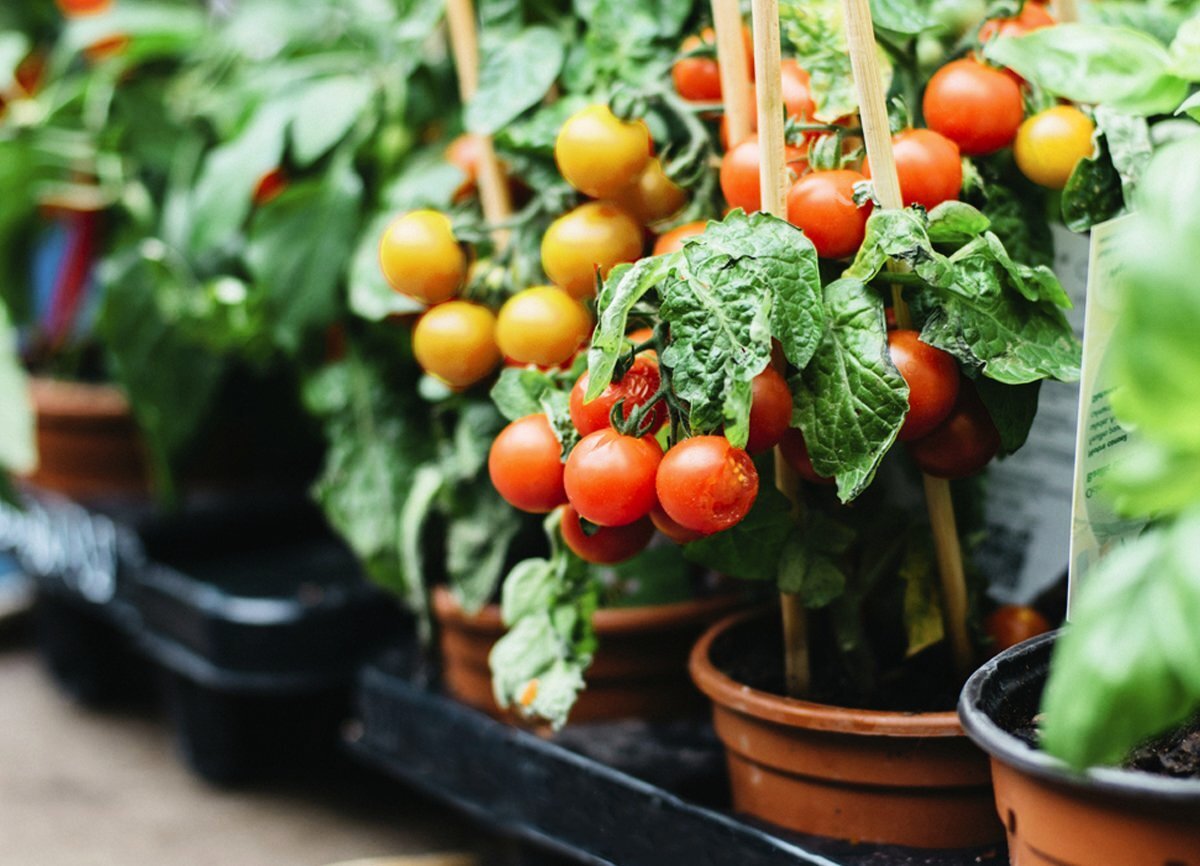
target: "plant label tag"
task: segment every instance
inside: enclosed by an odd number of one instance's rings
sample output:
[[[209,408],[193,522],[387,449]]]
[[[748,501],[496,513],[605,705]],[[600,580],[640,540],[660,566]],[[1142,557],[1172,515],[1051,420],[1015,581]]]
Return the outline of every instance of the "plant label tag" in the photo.
[[[1121,217],[1096,226],[1092,230],[1078,415],[1074,485],[1071,518],[1068,607],[1086,573],[1102,558],[1125,541],[1137,535],[1146,525],[1147,520],[1125,518],[1115,513],[1108,498],[1103,494],[1102,479],[1125,457],[1129,444],[1128,431],[1120,425],[1113,412],[1111,399],[1114,387],[1108,351],[1118,315],[1119,288],[1122,277],[1122,266],[1114,254],[1121,227],[1127,218]]]

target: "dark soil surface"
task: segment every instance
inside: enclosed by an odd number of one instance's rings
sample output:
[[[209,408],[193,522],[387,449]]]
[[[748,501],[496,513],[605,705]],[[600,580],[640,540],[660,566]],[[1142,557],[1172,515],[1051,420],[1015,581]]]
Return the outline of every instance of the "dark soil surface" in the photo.
[[[1200,716],[1186,725],[1162,737],[1150,741],[1134,750],[1122,767],[1175,778],[1200,779]],[[1039,736],[1036,720],[1031,720],[1026,724],[1012,730],[1012,734],[1034,748],[1039,748]]]

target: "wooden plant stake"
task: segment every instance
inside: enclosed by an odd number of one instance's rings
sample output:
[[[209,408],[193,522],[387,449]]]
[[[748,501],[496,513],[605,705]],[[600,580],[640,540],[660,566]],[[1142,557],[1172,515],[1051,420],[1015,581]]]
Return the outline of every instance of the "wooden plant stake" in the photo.
[[[872,171],[873,184],[880,203],[884,209],[900,209],[903,205],[892,146],[886,106],[886,98],[880,73],[869,0],[842,0],[848,46],[859,99],[863,135]],[[923,475],[924,487],[942,587],[944,621],[956,669],[960,676],[968,675],[975,664],[967,623],[968,609],[964,567],[951,494],[948,480]],[[912,328],[911,315],[898,286],[893,286],[894,309],[898,328]]]
[[[786,195],[789,178],[785,157],[784,124],[785,115],[782,91],[780,33],[778,0],[753,0],[752,9],[760,164],[760,187],[763,211],[781,219],[786,219]],[[809,691],[811,680],[806,611],[798,595],[781,593],[782,622],[784,634],[786,684],[789,697],[805,697]],[[775,454],[776,487],[792,501],[794,511],[798,506],[798,478],[777,447]]]
[[[457,70],[460,97],[464,105],[468,104],[478,90],[479,74],[479,56],[477,26],[473,0],[447,0],[446,15],[452,52]],[[480,201],[485,220],[492,225],[503,223],[512,213],[512,204],[508,181],[504,168],[498,159],[490,136],[479,136],[481,152],[477,171]],[[506,244],[509,232],[503,229],[495,229],[492,239],[499,248]]]
[[[751,119],[753,108],[751,104],[751,90],[745,45],[742,33],[743,24],[738,0],[712,0],[712,11],[716,36],[716,47],[728,137],[730,149],[746,139],[752,131]]]

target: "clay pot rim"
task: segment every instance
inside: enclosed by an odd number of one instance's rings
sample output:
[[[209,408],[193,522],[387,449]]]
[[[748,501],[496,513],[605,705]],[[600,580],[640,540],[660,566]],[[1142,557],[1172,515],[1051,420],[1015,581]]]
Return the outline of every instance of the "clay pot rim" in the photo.
[[[62,418],[67,419],[90,418],[122,419],[131,417],[131,406],[126,396],[117,386],[106,383],[85,383],[39,376],[33,376],[29,383],[29,393],[38,415],[47,418]]]
[[[849,708],[790,698],[755,689],[738,682],[717,668],[710,659],[711,646],[720,635],[750,619],[763,616],[765,611],[761,609],[737,612],[717,622],[703,634],[693,649],[689,662],[689,670],[695,683],[715,703],[756,718],[792,727],[862,736],[911,737],[962,737],[963,731],[955,711],[917,713]]]
[[[742,601],[739,594],[732,593],[666,604],[598,609],[594,615],[593,624],[598,633],[617,634],[653,630],[665,627],[680,628],[710,620],[714,614],[739,607]],[[488,604],[475,615],[467,614],[447,586],[439,584],[432,591],[432,605],[438,618],[472,631],[493,633],[497,630],[506,630],[498,604]]]
[[[1107,767],[1091,768],[1081,773],[1073,770],[1059,760],[1031,747],[996,723],[982,707],[983,690],[995,679],[1007,677],[1014,668],[1032,668],[1036,676],[1045,677],[1049,662],[1050,646],[1056,639],[1060,631],[1053,631],[1033,638],[1002,652],[983,665],[968,680],[959,699],[958,712],[966,734],[992,758],[1021,773],[1043,781],[1089,793],[1103,793],[1120,798],[1167,804],[1200,806],[1200,780],[1177,779],[1141,771]],[[1044,657],[1031,663],[1029,657],[1040,655]]]

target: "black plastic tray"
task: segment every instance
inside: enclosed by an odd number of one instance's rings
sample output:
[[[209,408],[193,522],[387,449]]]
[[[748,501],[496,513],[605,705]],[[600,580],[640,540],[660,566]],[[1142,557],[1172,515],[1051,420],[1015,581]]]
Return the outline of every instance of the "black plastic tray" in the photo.
[[[358,720],[347,728],[347,747],[363,761],[458,808],[491,829],[578,862],[600,866],[932,866],[970,866],[1007,863],[1002,847],[944,853],[842,843],[832,840],[781,834],[726,812],[723,756],[706,720],[665,725],[618,723],[569,726],[552,740],[497,722],[446,697],[429,685],[409,648],[394,648],[366,667],[360,676],[357,696]]]
[[[365,581],[351,553],[330,537],[313,508],[297,500],[265,498],[204,499],[175,514],[132,503],[84,507],[51,494],[28,494],[23,512],[0,507],[0,548],[11,549],[37,583],[39,648],[57,682],[82,702],[101,704],[158,689],[172,714],[183,756],[198,773],[217,782],[238,782],[272,770],[310,763],[334,748],[338,723],[347,711],[351,684],[360,663],[383,643],[410,629],[391,599]]]

